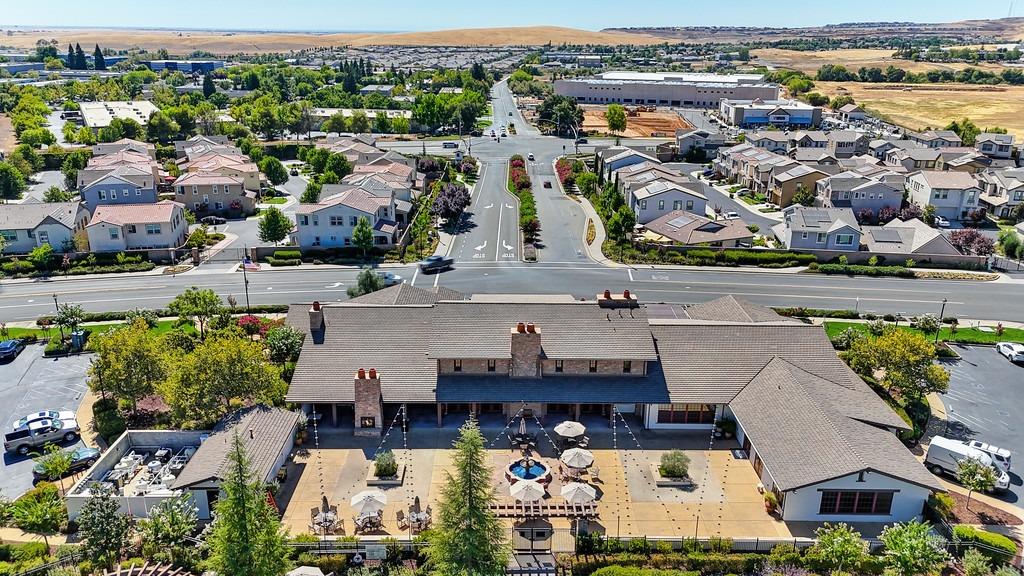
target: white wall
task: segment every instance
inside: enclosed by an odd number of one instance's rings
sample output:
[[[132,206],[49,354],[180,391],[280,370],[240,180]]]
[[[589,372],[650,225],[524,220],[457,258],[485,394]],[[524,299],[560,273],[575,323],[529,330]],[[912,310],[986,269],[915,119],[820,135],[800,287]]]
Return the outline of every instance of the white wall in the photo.
[[[864,482],[858,482],[856,474],[787,492],[785,497],[783,519],[789,521],[901,522],[920,517],[931,490],[878,473],[864,472]],[[832,514],[822,515],[818,514],[822,490],[895,490],[890,515],[870,515],[858,514],[840,515]]]

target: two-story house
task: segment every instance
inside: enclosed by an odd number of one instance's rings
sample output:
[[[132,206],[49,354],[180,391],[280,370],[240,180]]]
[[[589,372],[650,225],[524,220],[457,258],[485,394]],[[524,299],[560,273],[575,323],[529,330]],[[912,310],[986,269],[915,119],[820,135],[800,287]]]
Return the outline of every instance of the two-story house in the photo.
[[[980,200],[981,204],[991,213],[1000,218],[1012,218],[1018,212],[1018,207],[1024,204],[1024,167],[1005,170],[991,170],[982,172],[977,176],[979,185],[982,189]]]
[[[929,131],[919,132],[910,131],[906,133],[906,138],[929,148],[959,147],[963,146],[962,138],[951,130],[927,130]]]
[[[871,139],[867,134],[858,132],[843,130],[838,131],[833,131],[828,133],[828,140],[826,148],[829,154],[838,159],[843,158],[847,158],[868,153]]]
[[[935,170],[941,154],[939,150],[934,148],[894,148],[885,153],[885,164],[892,166],[900,167],[906,171],[923,170]]]
[[[906,185],[910,200],[923,207],[928,206],[934,207],[936,215],[952,220],[959,220],[967,218],[969,213],[978,209],[981,191],[979,184],[973,175],[965,172],[925,170],[909,174]]]
[[[7,255],[18,254],[27,254],[37,247],[48,244],[57,252],[65,252],[74,250],[74,235],[84,229],[89,221],[90,215],[88,209],[79,202],[35,203],[28,202],[17,204],[10,203],[0,204],[0,234],[6,242],[2,252]]]
[[[617,170],[636,164],[647,162],[660,163],[657,159],[651,156],[627,147],[619,146],[614,146],[605,149],[598,152],[599,168],[604,174],[606,179],[611,178],[613,173]]]
[[[791,149],[817,149],[822,150],[827,148],[829,140],[828,133],[818,130],[803,130],[792,133],[789,137],[789,144]]]
[[[790,138],[787,132],[773,130],[759,132],[753,132],[747,135],[745,141],[759,148],[772,152],[780,154],[786,154],[790,146]]]
[[[1011,134],[987,133],[981,133],[976,138],[974,148],[979,152],[992,158],[1006,159],[1011,158],[1012,154],[1015,137]]]
[[[803,164],[798,164],[773,173],[768,190],[768,197],[770,202],[784,208],[792,204],[794,195],[802,189],[814,191],[817,182],[828,175],[824,172]]]
[[[100,205],[133,203],[131,204],[152,203],[157,201],[157,188],[161,175],[159,164],[146,153],[128,148],[123,148],[114,152],[90,158],[85,168],[78,171],[77,180],[80,196],[90,210]]]
[[[174,182],[175,200],[183,204],[197,214],[215,214],[229,216],[249,215],[255,212],[256,192],[246,188],[242,179],[235,177],[203,172],[189,172],[178,177]]]
[[[97,207],[90,222],[86,227],[91,252],[106,252],[145,249],[162,249],[177,248],[183,245],[187,239],[189,225],[185,218],[184,205],[178,202],[166,200],[153,204],[131,205],[107,205]]]
[[[181,163],[180,168],[183,173],[215,174],[240,180],[246,190],[257,192],[261,189],[262,179],[258,166],[247,157],[240,153],[236,154],[213,152],[209,152],[197,157],[189,157],[188,161]]]
[[[773,226],[773,231],[787,249],[798,250],[803,249],[812,250],[859,251],[861,230],[853,212],[850,208],[828,208],[792,206],[784,210],[784,222]]]
[[[156,160],[156,148],[154,144],[131,139],[125,138],[113,142],[105,143],[98,143],[92,147],[93,156],[102,156],[116,153],[125,150],[149,156],[152,160]]]
[[[848,170],[820,180],[816,184],[817,203],[824,208],[849,208],[856,214],[865,214],[869,210],[872,217],[877,217],[882,210],[886,208],[897,210],[901,207],[904,192],[905,176],[891,172],[874,172],[869,168]]]
[[[302,249],[317,249],[351,247],[353,231],[362,217],[367,219],[373,231],[374,246],[388,247],[394,244],[397,239],[398,226],[395,217],[392,198],[374,195],[359,188],[350,188],[338,194],[324,199],[314,204],[301,204],[296,211],[296,229],[294,235],[295,243]]]
[[[670,212],[681,210],[703,216],[706,212],[707,198],[702,191],[699,183],[691,183],[687,186],[664,180],[657,180],[639,188],[631,190],[627,197],[627,204],[634,212],[637,224],[644,224],[660,217]]]

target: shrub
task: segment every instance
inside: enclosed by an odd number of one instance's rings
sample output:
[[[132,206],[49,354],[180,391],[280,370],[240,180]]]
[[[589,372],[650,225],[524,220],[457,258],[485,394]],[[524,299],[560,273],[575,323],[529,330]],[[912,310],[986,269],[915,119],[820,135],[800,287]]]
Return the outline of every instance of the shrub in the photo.
[[[281,259],[301,259],[302,255],[300,250],[276,250],[273,255],[274,258]]]
[[[44,542],[29,542],[27,543],[19,544],[12,546],[10,557],[14,562],[23,562],[40,558],[45,558],[48,554],[48,548]]]
[[[969,545],[979,544],[983,546],[976,548],[995,562],[1002,564],[1010,561],[1015,555],[1017,551],[1017,546],[1011,539],[1006,536],[982,530],[966,525],[956,525],[953,530],[953,537],[962,543]]]
[[[912,270],[899,266],[876,266],[832,264],[823,264],[818,267],[817,271],[825,274],[863,275],[877,277],[897,277],[910,278],[916,276]]]
[[[801,555],[799,550],[792,544],[779,544],[772,549],[768,556],[768,563],[774,566],[797,566],[801,565]]]
[[[99,399],[93,406],[94,421],[97,433],[109,443],[111,443],[127,429],[127,425],[118,411],[116,401],[111,398]]]
[[[687,477],[690,460],[681,450],[672,450],[661,455],[660,470],[661,475],[668,478],[680,478]]]
[[[393,477],[397,475],[398,471],[398,465],[392,450],[383,450],[377,454],[374,460],[374,475],[381,478],[388,477]]]
[[[302,264],[301,259],[284,259],[273,257],[267,257],[266,260],[272,267],[293,266],[298,266]]]

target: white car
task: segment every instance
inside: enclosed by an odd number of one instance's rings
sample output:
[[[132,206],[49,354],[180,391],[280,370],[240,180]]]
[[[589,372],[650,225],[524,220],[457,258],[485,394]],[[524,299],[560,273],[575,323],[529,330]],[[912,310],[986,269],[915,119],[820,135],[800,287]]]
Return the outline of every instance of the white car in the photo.
[[[936,215],[934,218],[935,226],[944,228],[949,227],[950,223],[949,220],[941,216]]]
[[[975,440],[965,441],[966,445],[982,451],[989,455],[993,462],[1007,472],[1010,471],[1012,454],[1009,450],[997,447],[981,441]]]
[[[36,413],[28,414],[14,423],[12,427],[15,430],[19,430],[34,422],[45,420],[74,421],[76,418],[76,412],[70,411],[45,410]]]
[[[996,348],[997,352],[1012,362],[1017,363],[1024,363],[1024,344],[1007,342],[1002,342],[997,344]]]
[[[740,215],[736,212],[734,211],[730,211],[725,213],[724,218],[727,220],[732,220],[739,219]]]
[[[385,287],[388,287],[403,283],[403,278],[399,275],[389,272],[383,271],[385,272],[378,272],[377,274],[381,279]]]

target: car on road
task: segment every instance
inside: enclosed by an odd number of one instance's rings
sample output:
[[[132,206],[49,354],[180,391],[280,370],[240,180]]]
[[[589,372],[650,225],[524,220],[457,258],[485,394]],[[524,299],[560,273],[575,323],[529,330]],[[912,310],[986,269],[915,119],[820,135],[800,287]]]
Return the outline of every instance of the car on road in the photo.
[[[403,282],[402,276],[386,271],[380,271],[376,273],[383,283],[384,287],[388,287],[400,284]]]
[[[949,220],[944,217],[936,215],[934,218],[935,226],[938,227],[946,228],[950,226]]]
[[[997,352],[1013,363],[1024,363],[1024,344],[1008,342],[999,342],[996,347]]]
[[[447,149],[457,149],[459,146],[457,142],[443,142],[442,147],[442,148]]]
[[[737,212],[733,211],[728,211],[730,212],[725,212],[724,217],[727,220],[731,220],[738,219],[741,217],[740,216]]]
[[[575,144],[587,144],[588,142],[589,141],[585,138],[581,137],[582,138],[578,138],[575,140]]]
[[[0,342],[0,359],[12,359],[18,356],[24,348],[24,345],[22,341],[18,339],[11,339]]]
[[[99,449],[84,446],[70,451],[70,456],[71,460],[70,465],[65,475],[89,469],[99,458],[101,453]],[[33,480],[37,482],[44,480],[51,481],[59,479],[48,475],[45,469],[45,465],[41,462],[34,465],[32,470]]]
[[[528,160],[530,161],[534,161],[535,159],[535,157],[533,153],[529,153],[527,157]]]
[[[299,170],[297,169],[298,168],[292,167],[289,172],[290,175],[293,176],[298,176],[299,174]]]
[[[509,117],[512,117],[513,116],[513,112],[511,111],[509,111],[508,114]]]
[[[76,418],[76,412],[65,410],[46,410],[30,414],[21,418],[12,425],[13,430],[21,429],[34,422],[45,420],[74,421]]]
[[[5,434],[4,439],[4,447],[6,452],[16,452],[21,455],[27,455],[33,448],[41,448],[47,444],[62,442],[71,442],[77,440],[80,435],[80,429],[76,421],[40,420],[29,424],[24,428]]]
[[[552,184],[551,181],[544,181],[543,183],[543,187],[548,189],[552,188]]]
[[[706,177],[710,177],[717,172],[713,169],[707,169],[702,172],[702,176]]]
[[[201,218],[201,223],[209,225],[223,225],[228,221],[224,218],[219,216],[212,215]]]
[[[420,262],[419,266],[421,271],[425,273],[436,272],[440,272],[453,267],[454,259],[438,255],[434,255],[427,258]]]
[[[1012,454],[1009,450],[1002,448],[977,440],[964,441],[967,446],[980,450],[988,454],[995,464],[1004,470],[1008,472],[1011,467]]]
[[[496,137],[496,133],[494,129],[490,130],[490,135],[492,138]]]

